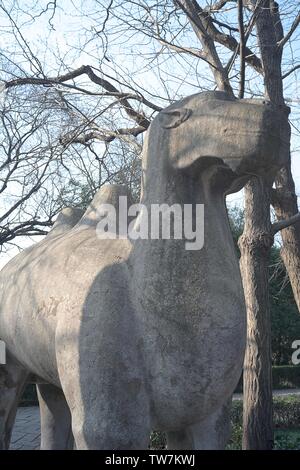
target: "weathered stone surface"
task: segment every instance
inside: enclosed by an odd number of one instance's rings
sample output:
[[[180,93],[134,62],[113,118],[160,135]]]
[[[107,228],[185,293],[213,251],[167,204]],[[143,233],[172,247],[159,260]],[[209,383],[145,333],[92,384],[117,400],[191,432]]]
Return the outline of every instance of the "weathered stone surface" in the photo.
[[[53,386],[62,389],[72,416],[72,427],[77,449],[134,449],[147,448],[150,430],[154,428],[167,431],[169,448],[223,448],[228,435],[227,404],[241,373],[246,333],[244,300],[238,264],[226,213],[224,194],[242,187],[250,175],[276,172],[279,147],[283,144],[288,120],[263,102],[233,100],[224,93],[214,92],[194,95],[174,104],[157,115],[149,129],[143,152],[143,189],[141,201],[147,210],[153,204],[192,204],[201,203],[205,205],[205,244],[200,251],[186,251],[185,240],[101,240],[96,236],[97,202],[103,200],[100,192],[80,221],[70,230],[58,237],[52,237],[17,256],[2,271],[0,277],[0,337],[5,341],[14,361],[18,360],[26,372],[35,374]],[[99,191],[118,192],[118,187]]]
[[[69,230],[80,220],[84,213],[82,209],[77,208],[73,208],[67,207],[62,210],[59,214],[51,230],[47,235],[47,241],[51,237],[55,237],[64,233]]]

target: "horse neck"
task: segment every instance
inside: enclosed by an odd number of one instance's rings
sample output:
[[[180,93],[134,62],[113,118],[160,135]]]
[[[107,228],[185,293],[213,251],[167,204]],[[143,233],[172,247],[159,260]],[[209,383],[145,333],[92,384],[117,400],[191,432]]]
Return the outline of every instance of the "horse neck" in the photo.
[[[169,283],[170,291],[180,291],[180,286],[185,286],[185,277],[190,283],[201,285],[206,273],[215,269],[220,265],[220,259],[225,257],[236,257],[235,250],[230,230],[226,208],[222,191],[216,191],[212,183],[210,171],[204,171],[196,178],[183,172],[166,172],[161,168],[155,167],[144,183],[143,197],[141,201],[145,210],[150,214],[153,204],[178,204],[183,208],[185,204],[204,204],[204,246],[199,250],[186,250],[186,240],[172,239],[168,240],[158,239],[136,240],[134,244],[134,257],[135,277],[142,290],[146,288],[150,278],[158,280],[155,288],[159,289],[159,284],[163,283],[164,287]],[[186,285],[186,295],[189,295],[188,289]]]

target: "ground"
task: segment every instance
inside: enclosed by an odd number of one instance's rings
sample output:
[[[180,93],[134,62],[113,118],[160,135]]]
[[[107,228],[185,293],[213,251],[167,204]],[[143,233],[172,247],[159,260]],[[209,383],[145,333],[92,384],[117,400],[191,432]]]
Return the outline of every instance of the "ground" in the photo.
[[[36,406],[32,406],[28,407],[20,407],[18,410],[15,425],[13,429],[12,439],[10,449],[13,450],[30,450],[39,449],[40,443],[40,423],[39,408]],[[300,446],[300,430],[287,431],[287,430],[282,431],[278,430],[276,433],[278,444],[278,448],[294,448]],[[290,390],[273,390],[273,396],[300,396],[300,389],[292,389]],[[234,399],[238,400],[242,399],[242,394],[234,394]]]
[[[40,421],[39,408],[35,406],[36,407],[20,407],[18,410],[15,425],[13,429],[12,438],[11,443],[10,450],[30,450],[39,449],[40,443]]]

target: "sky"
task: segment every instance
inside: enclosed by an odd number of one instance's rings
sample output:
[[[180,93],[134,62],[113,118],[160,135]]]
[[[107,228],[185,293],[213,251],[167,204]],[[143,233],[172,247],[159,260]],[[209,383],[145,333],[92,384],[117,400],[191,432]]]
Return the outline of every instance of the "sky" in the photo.
[[[110,2],[105,1],[87,0],[83,2],[79,0],[63,0],[63,10],[59,7],[48,25],[51,14],[38,16],[31,22],[28,14],[20,12],[14,18],[17,23],[22,26],[23,37],[27,40],[34,54],[42,63],[48,75],[56,75],[58,68],[63,74],[62,62],[72,69],[85,64],[104,67],[107,72],[119,79],[130,70],[138,87],[149,90],[151,100],[158,89],[165,98],[183,96],[187,93],[196,92],[199,85],[194,72],[196,67],[201,84],[211,89],[210,71],[202,61],[186,66],[183,73],[184,56],[166,59],[163,53],[158,54],[153,42],[129,31],[119,30],[117,16],[109,19],[113,45],[106,51],[103,33],[97,38],[97,42],[91,38],[95,37],[95,31],[102,24],[105,17],[105,10],[101,15],[98,7],[101,3],[105,5]],[[11,35],[7,18],[0,10],[0,48],[11,56],[19,57],[20,63],[25,70],[28,65],[20,55],[22,40],[18,35],[19,45]],[[292,124],[298,126],[296,118],[300,117],[300,99],[299,74],[295,71],[285,82],[285,97],[292,110]],[[300,145],[299,132],[292,126],[292,169],[295,182],[297,195],[300,195]],[[284,62],[288,69],[291,63],[300,59],[300,36],[295,32],[293,49],[288,45],[286,49]],[[30,12],[32,16],[49,3],[43,0],[37,3],[32,0],[21,2],[24,12],[27,6],[31,7]],[[228,197],[228,204],[243,206],[243,191]],[[0,255],[0,266],[4,265],[18,250],[13,249]],[[184,35],[182,39],[188,45],[197,46],[196,38]],[[252,81],[252,88],[256,89],[255,83],[257,79],[247,67],[248,78]],[[20,245],[24,247],[36,242],[36,238],[21,240]],[[228,11],[229,18],[235,23],[236,19],[233,12]],[[297,2],[278,1],[285,7]],[[110,61],[110,55],[119,66],[114,67]],[[289,28],[291,20],[285,20],[285,27]],[[12,5],[12,0],[5,2],[7,8]],[[142,50],[147,58],[147,65],[141,54]],[[167,84],[166,89],[162,89],[162,83]],[[199,1],[202,6],[207,3]]]

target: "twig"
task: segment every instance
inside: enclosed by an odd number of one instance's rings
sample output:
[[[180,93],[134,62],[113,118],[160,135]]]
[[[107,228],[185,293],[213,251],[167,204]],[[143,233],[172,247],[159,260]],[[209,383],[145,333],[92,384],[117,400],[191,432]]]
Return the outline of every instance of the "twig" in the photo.
[[[241,100],[244,96],[245,86],[245,36],[244,32],[243,15],[243,0],[238,0],[238,19],[240,38],[240,74],[239,93],[239,97]]]

